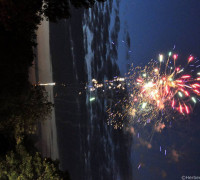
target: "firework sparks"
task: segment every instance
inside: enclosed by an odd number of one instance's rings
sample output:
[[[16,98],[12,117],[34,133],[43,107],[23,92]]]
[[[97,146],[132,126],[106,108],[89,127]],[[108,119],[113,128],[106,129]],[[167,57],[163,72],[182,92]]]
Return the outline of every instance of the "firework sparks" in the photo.
[[[146,125],[150,119],[155,122],[155,127],[158,126],[161,121],[173,119],[177,112],[183,115],[187,115],[191,113],[194,105],[197,101],[195,96],[200,96],[200,83],[199,85],[200,77],[199,79],[200,72],[196,72],[198,64],[194,57],[190,55],[186,62],[186,66],[182,67],[178,60],[178,54],[173,53],[169,52],[167,58],[163,54],[159,54],[157,62],[153,60],[147,64],[144,68],[138,67],[134,68],[132,67],[125,80],[128,85],[127,90],[128,96],[123,98],[120,102],[115,104],[114,108],[109,108],[109,121],[113,124],[119,122],[122,124],[126,123],[130,125],[141,123]]]
[[[142,107],[144,108],[148,104],[152,105],[154,109],[160,110],[169,108],[170,103],[172,108],[178,111],[182,114],[184,113],[189,114],[192,107],[188,102],[190,98],[190,94],[196,95],[200,95],[200,85],[198,82],[199,79],[189,74],[184,74],[184,70],[184,68],[176,67],[175,65],[178,58],[177,54],[172,55],[171,51],[163,68],[162,64],[160,63],[164,61],[164,56],[160,54],[159,57],[160,64],[156,63],[150,63],[150,67],[146,67],[143,71],[146,71],[146,77],[141,77],[141,72],[140,71],[136,74],[140,77],[137,78],[138,85],[138,89],[140,93],[141,100],[143,101]],[[194,60],[193,56],[188,57],[188,64]],[[192,97],[192,101],[196,103],[195,97]],[[169,68],[169,63],[175,64]],[[174,58],[170,59],[171,55]]]

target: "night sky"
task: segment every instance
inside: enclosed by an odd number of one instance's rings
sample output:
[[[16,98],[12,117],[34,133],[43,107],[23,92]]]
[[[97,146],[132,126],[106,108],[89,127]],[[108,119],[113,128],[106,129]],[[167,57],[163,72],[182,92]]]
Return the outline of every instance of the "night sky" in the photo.
[[[121,3],[121,11],[120,11],[123,28],[127,28],[129,32],[131,41],[131,58],[126,62],[132,63],[136,66],[139,65],[143,66],[152,59],[158,59],[159,52],[165,55],[174,48],[174,52],[178,53],[181,61],[185,61],[190,54],[191,54],[198,58],[200,57],[200,23],[199,19],[200,15],[200,1],[196,0],[129,0],[129,1]],[[194,115],[190,117],[190,120],[180,120],[177,122],[172,122],[172,128],[166,129],[161,133],[156,133],[153,138],[152,143],[152,149],[134,146],[133,149],[132,159],[134,163],[133,174],[135,179],[181,179],[182,176],[199,176],[200,169],[199,168],[200,161],[199,144],[200,132],[199,134],[200,125],[199,120],[200,118],[198,114],[199,106],[197,106],[194,111]],[[126,72],[124,54],[124,44],[123,43],[119,46],[122,50],[119,60],[122,74]],[[138,165],[142,165],[138,171]],[[122,35],[119,41],[123,40]],[[166,149],[167,154],[165,157],[165,150]],[[160,145],[162,150],[160,151]]]
[[[131,56],[131,60],[135,65],[142,64],[143,65],[151,59],[156,59],[159,53],[166,53],[173,49],[175,44],[175,50],[183,59],[192,54],[198,58],[200,55],[200,23],[199,19],[200,15],[200,1],[196,0],[134,0],[130,0],[125,2],[121,2],[121,11],[122,21],[125,22],[129,30],[131,41],[131,48],[132,52]]]

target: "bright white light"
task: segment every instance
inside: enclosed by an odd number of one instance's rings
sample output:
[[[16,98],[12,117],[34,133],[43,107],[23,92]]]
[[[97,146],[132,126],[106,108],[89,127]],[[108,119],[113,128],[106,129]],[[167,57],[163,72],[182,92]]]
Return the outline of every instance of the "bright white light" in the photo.
[[[178,92],[178,95],[181,97],[183,97],[183,94],[180,92]]]
[[[90,102],[94,101],[95,99],[95,97],[91,97],[93,98],[90,98]]]
[[[38,85],[43,86],[53,86],[57,83],[41,83]]]
[[[151,82],[149,82],[143,86],[146,88],[150,88],[154,86],[155,85]]]
[[[163,55],[161,54],[159,54],[159,61],[162,62],[163,60]]]
[[[193,97],[191,98],[194,103],[196,103],[196,99]]]
[[[143,110],[146,106],[147,104],[145,101],[142,105]]]

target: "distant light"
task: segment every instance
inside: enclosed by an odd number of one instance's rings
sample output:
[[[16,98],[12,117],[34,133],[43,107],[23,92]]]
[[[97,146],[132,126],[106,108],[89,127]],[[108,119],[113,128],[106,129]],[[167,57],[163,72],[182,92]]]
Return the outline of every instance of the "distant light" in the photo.
[[[181,70],[180,69],[178,66],[176,69],[177,72]]]
[[[196,103],[196,99],[193,97],[191,98],[194,103]]]
[[[193,91],[196,92],[198,94],[200,94],[200,92],[196,89]]]
[[[184,71],[184,68],[183,68],[176,73],[180,73]]]
[[[192,77],[189,75],[183,75],[181,78],[184,79]]]
[[[137,81],[138,82],[140,83],[144,81],[143,80],[138,78]]]
[[[180,112],[181,113],[183,113],[183,109],[182,105],[179,106]]]
[[[145,74],[144,72],[143,77],[146,77],[146,73]]]
[[[195,57],[191,56],[188,58],[188,63],[190,63],[194,58]]]
[[[183,94],[180,92],[178,92],[178,95],[181,97],[183,97]]]
[[[146,107],[147,103],[146,102],[142,104],[142,108],[144,109]]]
[[[172,54],[172,52],[169,52],[168,56],[169,54],[169,58]]]
[[[171,77],[167,80],[172,81],[173,81],[173,79]]]
[[[162,62],[163,60],[163,55],[161,54],[159,54],[159,61]]]
[[[185,109],[187,114],[191,113],[189,111],[189,109],[185,104]]]
[[[43,86],[53,86],[57,83],[41,83],[38,85]]]
[[[119,81],[125,81],[125,78],[119,78]]]
[[[158,68],[155,68],[154,71],[157,72],[158,72]]]
[[[173,55],[174,60],[176,60],[178,57],[178,55],[176,54]]]
[[[150,88],[154,86],[155,85],[151,82],[149,82],[145,84],[144,87],[146,88]]]
[[[91,86],[90,91],[95,91],[95,89],[96,88],[92,87]]]
[[[92,99],[91,97],[89,101],[91,102],[95,100],[95,97],[92,97]]]
[[[92,79],[92,82],[96,84],[99,82],[95,79]]]
[[[174,107],[175,103],[174,98],[171,105],[174,109]]]
[[[184,91],[185,95],[188,96],[189,96],[189,93],[186,91]]]

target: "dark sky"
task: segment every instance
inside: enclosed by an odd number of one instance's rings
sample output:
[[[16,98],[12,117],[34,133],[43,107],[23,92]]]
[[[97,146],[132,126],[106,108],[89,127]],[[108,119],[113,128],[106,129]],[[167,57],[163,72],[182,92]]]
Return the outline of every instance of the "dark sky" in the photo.
[[[129,0],[121,3],[121,11],[122,21],[124,21],[129,30],[131,40],[131,44],[132,56],[131,60],[134,64],[138,65],[138,63],[146,64],[150,59],[158,57],[158,53],[166,53],[172,49],[176,45],[175,51],[179,53],[183,59],[192,54],[195,56],[200,57],[200,1],[198,0]]]

